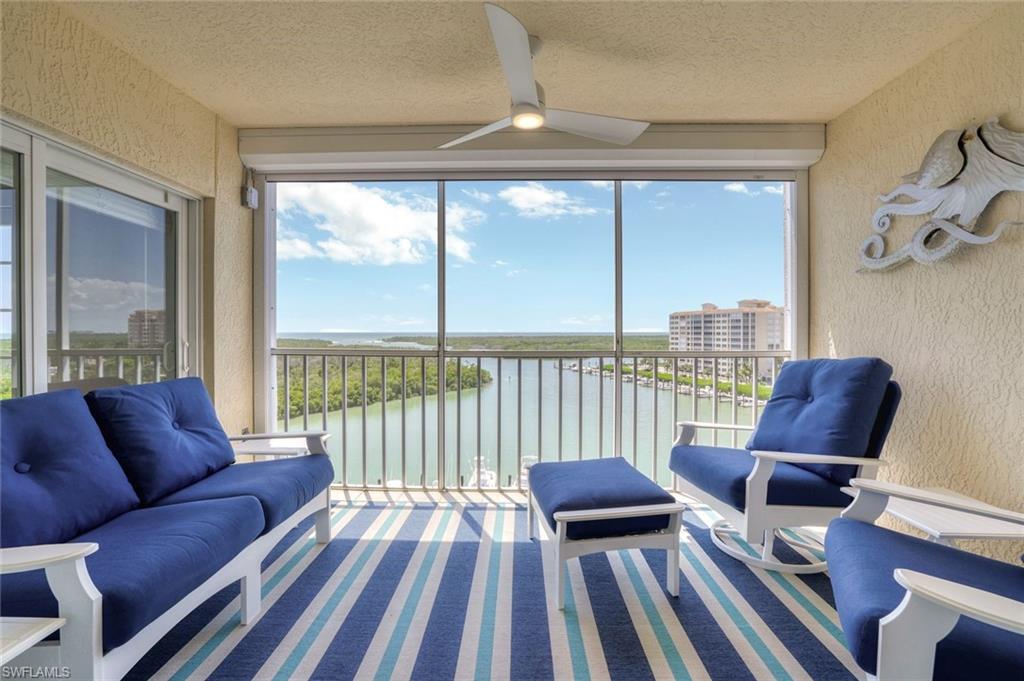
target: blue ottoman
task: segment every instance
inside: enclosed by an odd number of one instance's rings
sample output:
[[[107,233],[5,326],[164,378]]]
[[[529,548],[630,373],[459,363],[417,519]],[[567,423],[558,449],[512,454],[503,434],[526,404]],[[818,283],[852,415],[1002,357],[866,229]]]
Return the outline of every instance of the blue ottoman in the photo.
[[[577,461],[536,463],[528,469],[529,488],[528,523],[530,538],[534,538],[535,516],[539,513],[551,548],[554,571],[553,592],[556,596],[558,610],[564,607],[564,589],[562,579],[565,561],[585,554],[623,549],[654,548],[667,550],[667,589],[671,595],[678,596],[678,557],[681,514],[685,507],[668,492],[638,471],[621,457]]]

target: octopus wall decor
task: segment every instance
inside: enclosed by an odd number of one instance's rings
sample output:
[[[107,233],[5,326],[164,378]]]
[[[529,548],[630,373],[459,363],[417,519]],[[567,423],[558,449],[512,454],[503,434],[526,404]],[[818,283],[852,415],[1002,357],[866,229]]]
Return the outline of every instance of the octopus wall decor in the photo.
[[[1024,191],[1024,133],[1009,130],[1001,126],[997,119],[991,119],[980,126],[943,132],[933,143],[926,154],[919,170],[904,177],[905,182],[878,199],[884,204],[873,214],[872,227],[875,233],[866,239],[860,246],[860,262],[865,270],[886,270],[912,260],[924,264],[934,263],[949,256],[964,244],[988,244],[997,240],[1007,228],[1024,225],[1024,222],[1002,221],[985,235],[975,233],[979,216],[995,196],[1004,191]],[[893,216],[918,216],[928,216],[905,245],[887,254],[883,236],[890,227]]]

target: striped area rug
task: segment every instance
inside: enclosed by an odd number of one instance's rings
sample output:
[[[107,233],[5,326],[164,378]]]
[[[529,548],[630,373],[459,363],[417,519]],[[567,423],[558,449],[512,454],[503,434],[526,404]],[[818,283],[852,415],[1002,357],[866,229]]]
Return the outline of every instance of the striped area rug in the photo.
[[[748,568],[712,547],[706,529],[716,515],[699,505],[686,513],[680,550],[681,592],[677,600],[664,593],[664,551],[622,551],[570,560],[564,613],[547,607],[544,572],[551,568],[538,545],[527,538],[525,506],[521,503],[403,502],[349,501],[335,505],[330,544],[315,545],[310,522],[295,530],[276,547],[263,566],[263,613],[253,625],[240,627],[237,585],[215,595],[167,635],[129,674],[129,679],[525,679],[764,679],[823,680],[860,678],[844,646],[827,575],[794,576]],[[783,557],[794,561],[810,559],[780,546]]]

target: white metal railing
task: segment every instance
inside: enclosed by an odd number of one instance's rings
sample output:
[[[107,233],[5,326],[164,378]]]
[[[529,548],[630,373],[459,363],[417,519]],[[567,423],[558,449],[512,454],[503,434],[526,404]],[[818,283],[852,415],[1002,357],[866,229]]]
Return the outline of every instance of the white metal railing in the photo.
[[[451,489],[524,489],[524,467],[535,461],[582,459],[621,455],[662,485],[672,484],[667,463],[676,419],[741,426],[699,430],[699,442],[742,448],[750,427],[756,424],[781,362],[791,354],[784,351],[753,352],[583,351],[412,350],[403,348],[276,348],[271,351],[275,373],[271,392],[276,398],[277,429],[285,431],[319,427],[332,433],[330,449],[339,483],[350,488]]]
[[[164,351],[160,348],[92,348],[82,349],[47,350],[49,382],[80,380],[109,377],[115,377],[137,384],[159,381],[169,377],[165,364]]]

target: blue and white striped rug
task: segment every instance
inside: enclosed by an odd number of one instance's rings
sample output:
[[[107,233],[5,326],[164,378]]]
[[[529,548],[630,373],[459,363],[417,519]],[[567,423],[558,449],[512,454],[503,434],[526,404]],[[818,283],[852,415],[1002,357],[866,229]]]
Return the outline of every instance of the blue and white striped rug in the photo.
[[[716,516],[703,508],[686,512],[680,562],[682,573],[680,598],[674,600],[663,591],[665,562],[663,551],[622,551],[570,561],[565,612],[551,611],[545,598],[544,562],[539,545],[527,539],[524,506],[511,503],[390,503],[349,501],[335,506],[330,544],[315,545],[309,523],[289,534],[264,562],[263,614],[252,626],[240,627],[237,585],[220,592],[169,633],[131,672],[130,679],[524,679],[848,679],[860,676],[844,646],[827,575],[794,576],[748,568],[712,547],[705,528]],[[788,548],[778,548],[790,560],[801,559]]]

